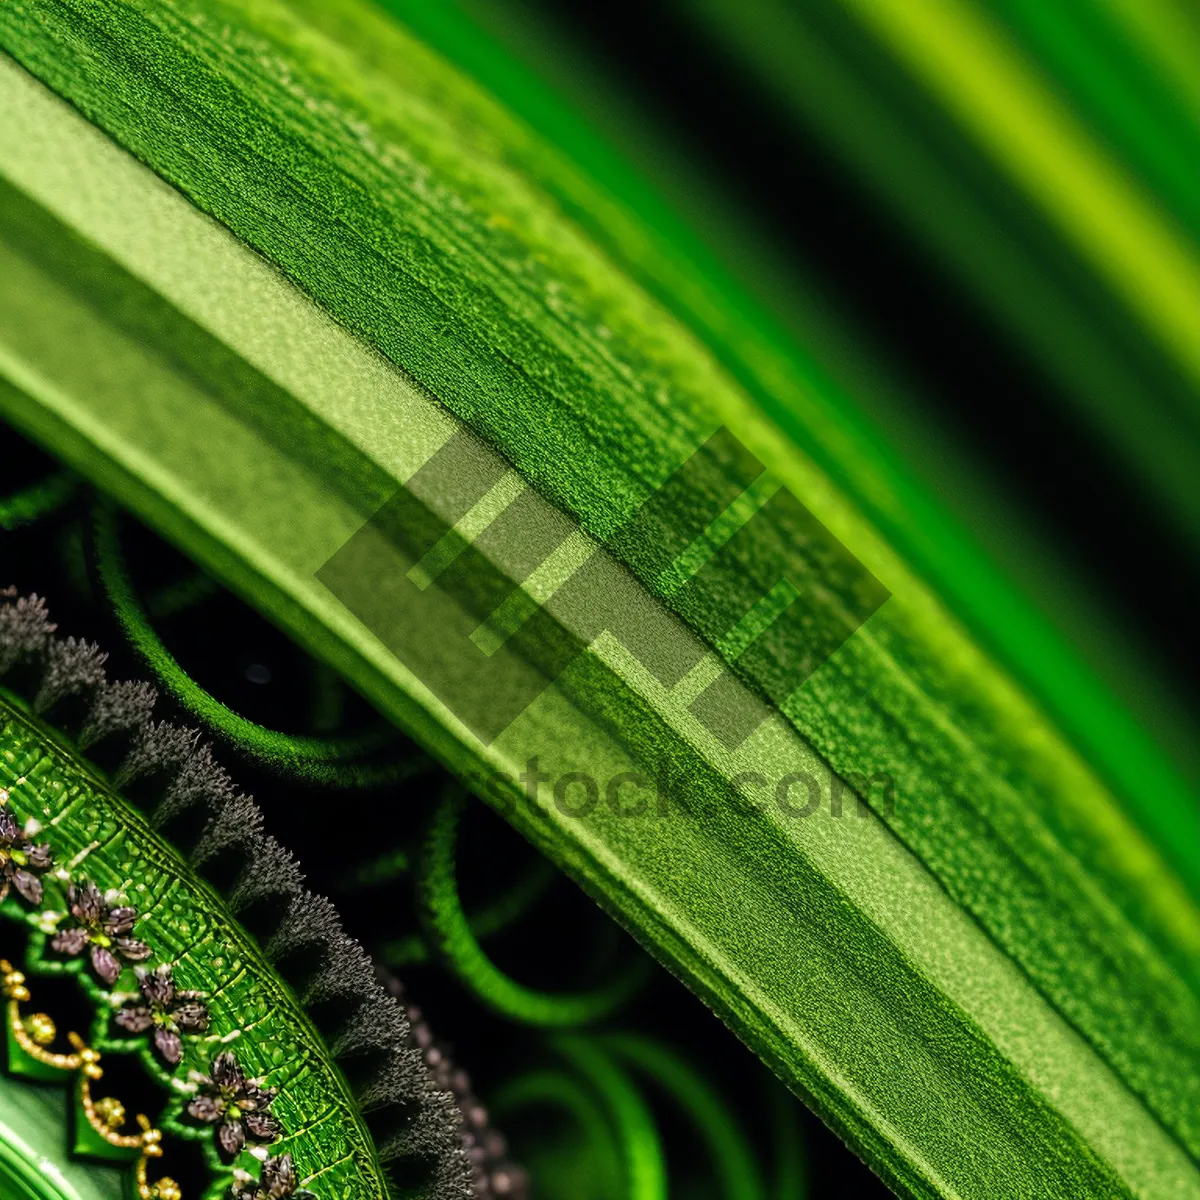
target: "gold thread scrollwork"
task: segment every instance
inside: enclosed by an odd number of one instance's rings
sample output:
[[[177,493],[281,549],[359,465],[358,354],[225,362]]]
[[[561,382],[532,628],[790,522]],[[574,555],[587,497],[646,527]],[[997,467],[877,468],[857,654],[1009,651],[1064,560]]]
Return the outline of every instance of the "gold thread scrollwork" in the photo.
[[[126,1135],[120,1132],[126,1123],[125,1107],[112,1096],[94,1100],[91,1086],[103,1077],[100,1053],[89,1047],[77,1033],[69,1032],[67,1036],[74,1053],[64,1054],[48,1050],[58,1033],[53,1021],[47,1014],[39,1012],[23,1017],[21,1007],[32,999],[24,974],[0,958],[0,989],[7,1004],[8,1025],[14,1039],[24,1052],[39,1063],[66,1072],[80,1072],[80,1098],[85,1117],[95,1132],[113,1147],[141,1150],[134,1170],[138,1200],[182,1200],[182,1191],[174,1180],[166,1176],[150,1181],[148,1177],[149,1160],[163,1157],[162,1134],[143,1113],[135,1116],[140,1133]]]

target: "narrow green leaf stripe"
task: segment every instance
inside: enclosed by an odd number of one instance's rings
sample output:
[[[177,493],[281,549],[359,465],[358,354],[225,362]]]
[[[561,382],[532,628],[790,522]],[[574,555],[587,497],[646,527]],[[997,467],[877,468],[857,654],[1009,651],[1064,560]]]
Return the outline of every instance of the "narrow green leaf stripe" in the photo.
[[[1025,55],[1070,92],[1085,127],[1092,129],[1107,151],[1135,168],[1143,183],[1164,202],[1195,243],[1200,236],[1200,199],[1189,183],[1187,165],[1200,151],[1200,113],[1189,104],[1185,88],[1176,90],[1157,55],[1146,54],[1114,5],[1110,7],[1092,0],[1065,0],[1059,5],[1040,5],[1028,0],[1000,0],[991,13],[1021,45]]]
[[[1064,239],[1073,243],[1162,344],[1200,394],[1200,255],[1170,222],[1162,220],[1154,202],[1103,153],[1033,69],[1006,48],[1001,32],[972,3],[954,0],[930,4],[925,0],[850,0],[859,19],[894,49],[1049,214]]]
[[[918,1196],[1197,1196],[1200,918],[1190,898],[1091,767],[962,628],[833,482],[772,425],[713,355],[616,267],[503,152],[508,127],[482,96],[415,45],[392,74],[354,70],[343,46],[272,3],[235,4],[40,4],[0,12],[2,43],[186,194],[167,185],[10,63],[0,73],[12,113],[39,137],[0,139],[7,194],[0,218],[0,410],[137,512],[332,665],[503,812],[687,981],[902,1194]],[[625,572],[631,602],[656,628],[692,638],[704,653],[695,671],[669,687],[614,637],[571,657],[580,632],[508,563],[490,564],[520,589],[546,635],[529,653],[557,681],[488,745],[318,581],[316,574],[388,502],[431,456],[468,427],[512,500],[525,495],[566,524],[579,557]],[[795,629],[771,626],[771,655],[731,664],[734,704],[772,702],[772,715],[739,747],[723,745],[691,710],[699,690],[729,666],[715,648],[729,612],[762,597],[785,575],[821,637],[857,608],[859,581],[768,505],[782,484],[892,596],[867,624],[794,694],[777,670],[806,653]],[[734,538],[683,587],[662,545],[612,542],[630,515],[721,425],[770,468],[749,548]],[[666,775],[668,804],[631,817],[606,802],[574,815],[544,793],[530,800],[516,781],[534,757],[548,778]],[[671,495],[659,515],[664,541],[739,494],[736,464],[725,462],[704,481]],[[463,637],[481,623],[478,594],[448,595],[434,641]],[[800,821],[777,801],[776,783],[803,773],[817,782],[819,814]],[[860,782],[874,775],[895,781],[895,807]],[[486,576],[483,551],[461,539],[462,561]]]

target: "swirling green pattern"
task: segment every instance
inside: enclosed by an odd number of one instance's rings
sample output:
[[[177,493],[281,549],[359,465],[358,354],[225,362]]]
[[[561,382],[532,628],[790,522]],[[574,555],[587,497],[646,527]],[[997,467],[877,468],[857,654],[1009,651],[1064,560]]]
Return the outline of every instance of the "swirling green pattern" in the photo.
[[[101,502],[96,507],[94,544],[100,581],[124,631],[161,686],[188,712],[214,734],[278,770],[288,772],[317,785],[373,787],[399,783],[421,771],[425,764],[419,753],[396,753],[397,731],[384,724],[360,734],[341,737],[319,737],[295,735],[266,728],[232,711],[193,681],[168,650],[156,632],[128,576],[119,538],[119,516],[113,505]],[[363,756],[392,748],[392,761],[378,765],[355,762]]]
[[[478,941],[477,932],[461,906],[455,875],[455,851],[457,828],[468,797],[457,787],[451,789],[432,820],[418,873],[419,901],[427,939],[455,974],[483,1003],[518,1022],[549,1028],[569,1028],[591,1024],[617,1012],[633,996],[649,975],[647,960],[639,958],[619,969],[610,979],[583,992],[555,994],[532,989],[509,977],[488,958]]]

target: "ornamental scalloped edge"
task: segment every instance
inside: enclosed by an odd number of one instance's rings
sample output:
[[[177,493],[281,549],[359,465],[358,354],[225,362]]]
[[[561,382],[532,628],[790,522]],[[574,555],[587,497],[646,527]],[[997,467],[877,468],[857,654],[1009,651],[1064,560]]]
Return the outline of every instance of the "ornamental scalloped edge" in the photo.
[[[45,669],[35,705],[0,687],[0,915],[29,931],[25,963],[0,962],[11,1059],[20,1055],[35,1076],[72,1078],[95,1147],[105,1143],[132,1164],[138,1200],[182,1200],[180,1187],[167,1173],[151,1178],[150,1162],[163,1156],[165,1135],[199,1143],[214,1180],[204,1200],[354,1200],[392,1195],[383,1158],[433,1160],[429,1195],[469,1197],[471,1185],[453,1097],[436,1089],[412,1040],[405,1012],[374,980],[362,949],[345,936],[329,904],[301,888],[295,861],[261,830],[261,815],[247,797],[235,794],[194,731],[146,719],[155,693],[145,685],[106,683],[101,652],[87,643],[52,638],[45,608],[36,597],[12,602],[13,590],[0,593],[0,676],[32,663]],[[52,711],[81,693],[91,703],[79,740],[89,748],[127,730],[131,715],[140,716],[131,749],[114,776],[123,791],[133,784],[162,791],[148,821],[33,708]],[[163,1087],[168,1103],[157,1125],[138,1113],[132,1133],[120,1098],[92,1096],[107,1057],[132,1053]],[[197,805],[211,813],[191,853],[192,864],[204,864],[237,842],[245,862],[225,900],[157,830]],[[28,1008],[38,999],[38,978],[75,976],[96,1012],[91,1029],[62,1036],[48,1015]],[[234,914],[265,898],[283,899],[286,911],[264,955]],[[315,949],[322,960],[298,996],[273,963]],[[352,1013],[337,1032],[323,1036],[308,1009],[348,999]],[[339,1063],[383,1062],[379,1074],[353,1089]],[[391,1116],[369,1129],[364,1112]],[[381,1155],[378,1128],[394,1130]],[[389,1105],[406,1111],[406,1130]],[[95,662],[90,680],[80,661]]]

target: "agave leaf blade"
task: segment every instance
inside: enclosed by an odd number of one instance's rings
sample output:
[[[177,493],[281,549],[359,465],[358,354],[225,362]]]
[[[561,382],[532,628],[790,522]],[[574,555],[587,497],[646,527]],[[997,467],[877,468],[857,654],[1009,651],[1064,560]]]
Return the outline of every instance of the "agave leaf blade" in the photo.
[[[901,1192],[914,1195],[1200,1195],[1193,1073],[1176,1068],[1196,1061],[1194,955],[1200,928],[1190,902],[1107,792],[816,469],[780,448],[776,434],[649,304],[628,300],[714,390],[712,402],[689,409],[689,429],[666,431],[650,409],[630,407],[629,427],[650,483],[587,429],[587,413],[556,412],[552,421],[516,406],[465,421],[340,326],[273,268],[9,64],[4,84],[63,140],[42,162],[4,160],[14,199],[6,208],[0,405],[13,420],[100,483],[331,663],[491,800],[689,982]],[[487,745],[324,587],[317,574],[430,454],[468,426],[497,438],[525,478],[559,472],[540,489],[595,556],[599,537],[713,427],[728,423],[845,540],[894,595],[876,621],[734,753],[705,736],[689,709],[695,693],[663,686],[617,640],[601,638],[496,739]],[[881,767],[904,780],[896,814],[800,822],[748,800],[733,779],[751,772],[773,780],[803,770],[831,782],[836,771]],[[602,804],[581,820],[554,803],[528,806],[516,781],[533,756],[553,780],[582,770],[601,780],[670,766],[679,787],[662,819],[629,819]],[[640,580],[639,604],[682,626],[669,598]],[[443,628],[470,627],[473,612],[446,599]],[[44,173],[64,162],[89,186],[72,190]],[[919,745],[894,731],[896,721],[920,731]],[[598,290],[621,287],[599,267]],[[545,445],[524,440],[540,424]]]

